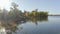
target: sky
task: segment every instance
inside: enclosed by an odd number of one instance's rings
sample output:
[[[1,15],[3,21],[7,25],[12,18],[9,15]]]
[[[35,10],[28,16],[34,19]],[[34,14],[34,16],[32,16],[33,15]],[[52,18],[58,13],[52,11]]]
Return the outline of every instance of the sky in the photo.
[[[8,0],[0,0],[0,9],[7,8],[5,9],[9,9],[11,2]]]
[[[19,9],[23,11],[24,10],[31,11],[35,9],[38,9],[40,11],[48,11],[50,15],[51,14],[60,14],[60,0],[9,0],[9,2],[14,2],[19,5]]]

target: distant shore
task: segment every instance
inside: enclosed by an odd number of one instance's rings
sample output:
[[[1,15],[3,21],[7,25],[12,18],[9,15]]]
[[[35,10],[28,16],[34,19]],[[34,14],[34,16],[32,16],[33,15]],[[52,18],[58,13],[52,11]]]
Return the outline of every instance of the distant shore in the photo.
[[[47,15],[50,16],[60,16],[60,15]]]

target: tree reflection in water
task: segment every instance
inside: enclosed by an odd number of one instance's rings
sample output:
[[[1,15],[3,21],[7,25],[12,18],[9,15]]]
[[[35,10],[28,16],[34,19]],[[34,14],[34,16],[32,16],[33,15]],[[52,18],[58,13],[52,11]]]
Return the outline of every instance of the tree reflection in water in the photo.
[[[37,26],[39,24],[36,22],[40,21],[38,22],[44,21],[48,21],[48,18],[33,18],[29,19],[24,21],[25,20],[21,21],[18,21],[20,20],[9,22],[11,23],[5,23],[7,21],[4,21],[5,25],[4,23],[3,26],[6,28],[7,34],[12,34],[12,32],[16,33],[17,30],[22,30],[24,28],[22,27],[18,28],[19,25],[27,22],[28,21],[32,21],[33,24],[34,22]]]
[[[29,20],[33,22],[31,23],[35,23],[37,25],[39,24],[36,22],[40,21],[38,22],[44,21],[48,21],[48,17],[46,18],[32,18]]]

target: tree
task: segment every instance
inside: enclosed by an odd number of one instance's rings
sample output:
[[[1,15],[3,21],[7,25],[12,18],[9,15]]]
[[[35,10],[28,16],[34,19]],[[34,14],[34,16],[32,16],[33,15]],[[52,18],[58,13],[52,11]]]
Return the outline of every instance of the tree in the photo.
[[[11,4],[14,9],[15,9],[19,6],[15,3],[13,1],[12,4]]]
[[[7,20],[8,15],[7,17],[8,14],[8,11],[5,9],[3,9],[2,12],[2,16],[1,16],[4,21]]]
[[[21,19],[23,15],[22,11],[17,8],[19,6],[17,4],[13,2],[10,8],[10,10],[9,15],[11,19],[12,17],[12,20],[16,20]]]

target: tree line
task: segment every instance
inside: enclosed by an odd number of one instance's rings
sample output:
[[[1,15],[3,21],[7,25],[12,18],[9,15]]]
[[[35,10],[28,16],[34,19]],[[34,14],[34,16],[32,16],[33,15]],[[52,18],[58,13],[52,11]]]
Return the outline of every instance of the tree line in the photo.
[[[38,9],[37,9],[30,11],[26,11],[25,9],[23,13],[22,11],[18,9],[18,5],[16,3],[12,3],[10,9],[10,11],[9,11],[5,9],[1,10],[0,8],[0,20],[9,21],[7,20],[16,21],[21,20],[19,21],[24,20],[35,18],[38,18],[39,19],[48,17],[48,12],[46,11],[47,12],[42,11],[38,11]]]

